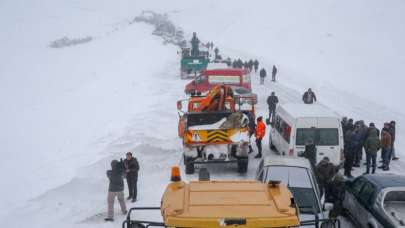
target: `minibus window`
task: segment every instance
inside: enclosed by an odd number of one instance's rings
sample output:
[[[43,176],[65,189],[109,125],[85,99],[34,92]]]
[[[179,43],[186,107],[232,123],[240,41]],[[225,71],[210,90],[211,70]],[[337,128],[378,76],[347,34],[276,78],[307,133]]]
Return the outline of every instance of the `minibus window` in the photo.
[[[296,145],[305,145],[309,140],[314,141],[315,145],[322,146],[335,146],[339,144],[338,128],[298,128],[297,130]]]
[[[283,138],[285,140],[289,143],[290,141],[291,130],[291,126],[289,125],[283,120],[278,116],[276,116],[276,122],[275,127],[277,131]]]
[[[310,140],[316,143],[317,142],[316,137],[317,129],[313,128],[298,128],[297,131],[296,141],[296,145],[304,145]]]
[[[338,133],[338,129],[318,129],[319,133],[319,139],[317,145],[334,146],[339,144]]]

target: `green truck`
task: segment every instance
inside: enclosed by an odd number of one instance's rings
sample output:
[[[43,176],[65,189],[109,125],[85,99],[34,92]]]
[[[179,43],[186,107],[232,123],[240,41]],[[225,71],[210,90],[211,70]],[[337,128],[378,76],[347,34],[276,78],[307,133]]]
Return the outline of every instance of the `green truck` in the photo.
[[[181,64],[180,73],[182,79],[189,79],[194,78],[199,75],[200,72],[206,69],[209,62],[208,53],[201,51],[200,51],[199,55],[194,56],[190,55],[190,50],[189,48],[185,48],[183,49],[182,50],[182,56],[180,64]]]

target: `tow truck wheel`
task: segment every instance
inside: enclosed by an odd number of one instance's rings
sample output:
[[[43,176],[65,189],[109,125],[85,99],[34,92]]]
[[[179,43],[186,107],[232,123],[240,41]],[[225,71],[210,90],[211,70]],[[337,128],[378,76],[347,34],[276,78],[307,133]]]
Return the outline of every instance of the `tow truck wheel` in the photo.
[[[195,169],[193,159],[189,157],[185,157],[184,159],[185,163],[185,173],[188,174],[194,174]]]
[[[246,173],[248,169],[248,159],[246,158],[240,158],[240,160],[239,158],[237,162],[238,172],[241,173]]]

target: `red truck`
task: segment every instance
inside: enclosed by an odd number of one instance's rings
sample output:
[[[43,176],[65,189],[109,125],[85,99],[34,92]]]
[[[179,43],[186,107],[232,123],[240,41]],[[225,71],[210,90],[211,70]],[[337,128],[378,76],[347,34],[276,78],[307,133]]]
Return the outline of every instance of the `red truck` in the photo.
[[[250,75],[247,70],[234,68],[228,68],[226,69],[218,69],[206,70],[202,71],[200,75],[195,79],[186,85],[185,89],[185,93],[189,94],[193,92],[198,92],[203,93],[210,90],[217,85],[226,85],[246,88],[247,90],[251,91],[251,82]]]

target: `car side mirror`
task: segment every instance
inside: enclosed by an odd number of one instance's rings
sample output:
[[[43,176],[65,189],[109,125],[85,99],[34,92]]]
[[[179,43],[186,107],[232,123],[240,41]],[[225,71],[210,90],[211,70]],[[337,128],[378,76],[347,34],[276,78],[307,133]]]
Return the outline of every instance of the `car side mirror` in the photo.
[[[332,210],[334,206],[333,203],[326,202],[325,204],[324,202],[323,209],[325,211],[331,211]]]

